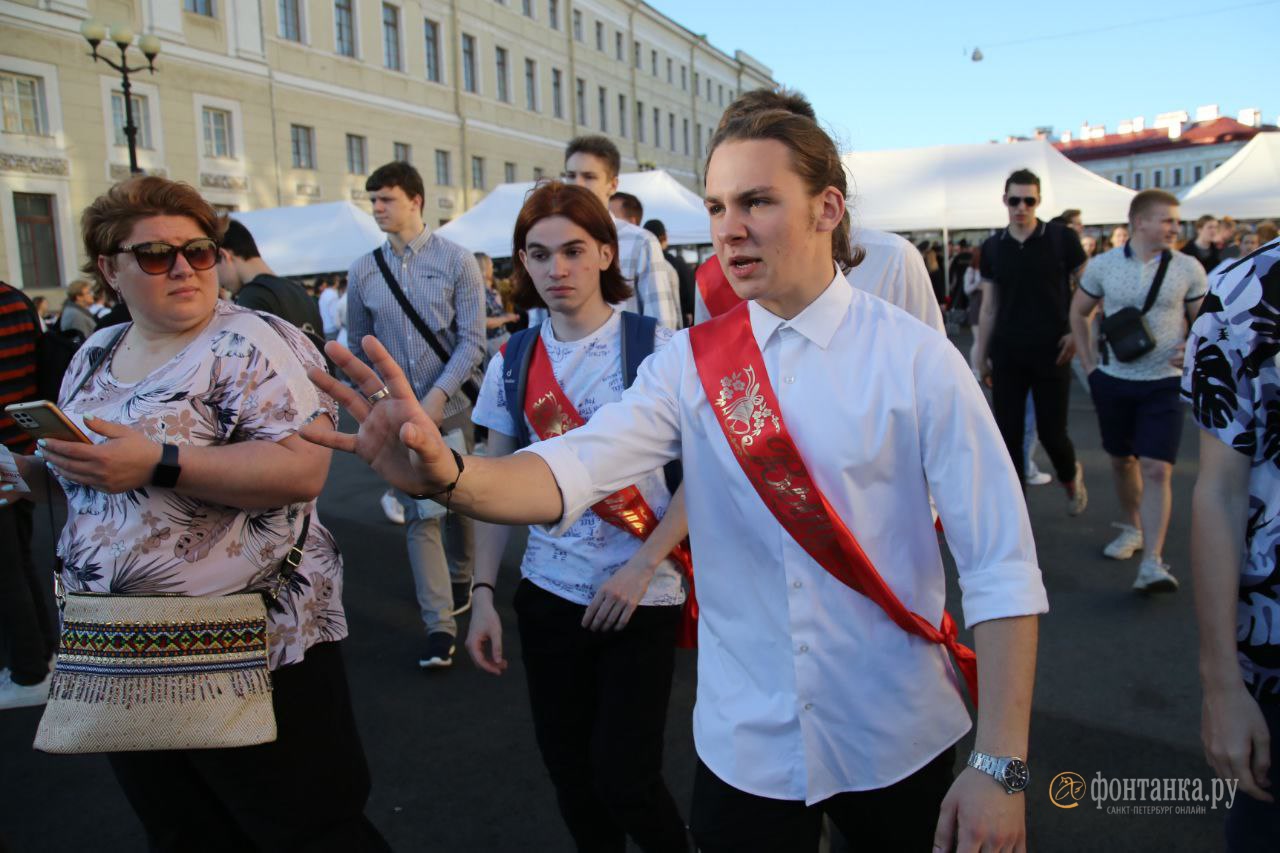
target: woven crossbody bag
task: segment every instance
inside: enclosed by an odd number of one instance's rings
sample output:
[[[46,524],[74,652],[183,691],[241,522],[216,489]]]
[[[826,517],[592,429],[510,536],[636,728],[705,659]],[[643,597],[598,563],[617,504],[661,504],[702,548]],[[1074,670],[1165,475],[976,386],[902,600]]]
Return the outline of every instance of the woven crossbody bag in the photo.
[[[130,596],[64,591],[59,561],[55,584],[63,622],[49,696],[33,747],[48,753],[89,753],[249,746],[274,741],[277,736],[268,659],[267,600],[277,597],[301,561],[310,523],[307,515],[299,538],[282,561],[268,593],[250,592],[219,596]],[[118,342],[122,334],[96,354],[83,380],[67,399],[76,396]]]

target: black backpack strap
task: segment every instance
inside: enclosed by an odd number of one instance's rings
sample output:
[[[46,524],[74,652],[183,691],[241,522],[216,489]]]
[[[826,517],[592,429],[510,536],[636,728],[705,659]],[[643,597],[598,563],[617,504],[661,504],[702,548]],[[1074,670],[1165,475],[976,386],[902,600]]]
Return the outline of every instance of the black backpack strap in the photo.
[[[131,324],[121,324],[119,330],[113,333],[103,347],[99,349],[90,357],[88,367],[80,380],[61,405],[65,407],[72,399],[76,397],[102,365],[124,336]]]
[[[393,296],[421,336],[438,357],[443,365],[447,365],[451,356],[407,298],[390,269],[383,254],[382,247],[378,247],[371,253],[381,273]],[[473,381],[467,379],[460,388],[473,405],[478,397],[478,389]]]
[[[540,335],[540,327],[535,326],[518,331],[509,338],[503,350],[503,367],[502,378],[507,409],[514,426],[517,447],[524,447],[529,445],[531,439],[524,413],[524,404],[527,391],[528,372],[533,352]]]
[[[1172,255],[1171,251],[1167,248],[1162,251],[1160,263],[1143,305],[1141,313],[1145,315],[1154,305],[1166,274]]]

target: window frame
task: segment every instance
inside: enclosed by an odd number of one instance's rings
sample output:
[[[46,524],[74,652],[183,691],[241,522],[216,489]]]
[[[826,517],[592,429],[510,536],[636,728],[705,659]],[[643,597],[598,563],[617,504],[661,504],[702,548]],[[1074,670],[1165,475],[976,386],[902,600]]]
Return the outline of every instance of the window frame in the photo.
[[[0,81],[7,77],[14,80],[13,98],[18,109],[17,116],[20,126],[18,130],[9,130],[5,127],[8,111],[4,108],[5,94],[0,90],[0,133],[16,136],[39,137],[47,137],[52,135],[49,112],[47,105],[46,87],[43,76],[0,67]],[[31,102],[35,129],[30,133],[22,127],[22,100],[17,87],[18,80],[27,80],[33,82]]]
[[[345,139],[347,175],[364,176],[369,173],[368,164],[368,139],[363,135],[347,133]]]
[[[313,126],[290,123],[291,169],[303,171],[316,171],[318,166],[316,130]],[[299,143],[300,138],[304,139],[306,143],[305,158],[299,155],[304,153]]]
[[[307,5],[301,0],[277,0],[276,6],[277,26],[277,35],[280,39],[299,44],[307,44],[307,32],[305,14]],[[292,7],[293,23],[296,28],[295,38],[286,33],[285,21],[287,17],[284,13],[286,6]]]
[[[200,108],[201,112],[202,155],[207,159],[230,160],[237,159],[234,132],[234,116],[230,110],[204,103]],[[211,129],[209,119],[217,114],[226,118],[223,130],[225,145],[225,153],[219,153],[215,150],[210,150],[211,139],[210,133]]]
[[[402,11],[398,5],[384,1],[381,5],[381,14],[380,18],[382,38],[383,56],[383,69],[399,72],[404,72],[403,30],[402,25]],[[388,12],[392,13],[393,20],[388,21]]]
[[[425,77],[428,82],[440,84],[444,83],[441,43],[441,28],[439,22],[429,18],[423,17],[423,34]]]
[[[412,143],[393,141],[393,146],[392,159],[396,162],[403,162],[412,163]]]
[[[433,159],[435,170],[436,186],[453,186],[452,182],[451,163],[451,152],[444,149],[434,149]]]
[[[463,92],[479,95],[480,91],[479,71],[477,61],[478,42],[475,36],[464,32],[460,34],[461,43],[460,50],[461,63],[463,76]]]
[[[484,191],[486,182],[485,171],[485,158],[479,155],[473,155],[471,158],[471,189]]]
[[[333,23],[334,53],[339,56],[354,59],[360,59],[358,18],[356,0],[333,0]],[[349,45],[349,50],[343,50],[343,43],[342,34],[344,30],[344,25],[340,12],[345,10],[347,17],[345,23],[345,29],[348,33]]]
[[[495,45],[494,52],[495,61],[496,89],[495,96],[498,101],[509,104],[511,103],[510,80],[510,51],[503,46]]]
[[[538,76],[537,60],[525,56],[525,66],[526,110],[533,112],[540,112]]]

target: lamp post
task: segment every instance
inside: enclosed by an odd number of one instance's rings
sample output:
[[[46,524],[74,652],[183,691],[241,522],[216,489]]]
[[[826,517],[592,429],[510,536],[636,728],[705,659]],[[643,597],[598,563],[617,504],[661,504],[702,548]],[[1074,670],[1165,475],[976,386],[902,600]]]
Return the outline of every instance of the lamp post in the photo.
[[[129,67],[127,51],[134,39],[134,32],[128,25],[118,24],[107,26],[91,18],[83,23],[80,30],[82,35],[91,46],[93,61],[101,61],[121,74],[125,114],[125,125],[123,129],[127,140],[130,172],[135,175],[141,172],[137,160],[137,128],[134,121],[129,74],[145,70],[155,74],[154,60],[160,51],[160,39],[154,35],[145,35],[140,38],[136,47],[142,52],[148,62],[145,66]],[[98,53],[98,45],[108,38],[117,46],[122,59],[117,63]]]

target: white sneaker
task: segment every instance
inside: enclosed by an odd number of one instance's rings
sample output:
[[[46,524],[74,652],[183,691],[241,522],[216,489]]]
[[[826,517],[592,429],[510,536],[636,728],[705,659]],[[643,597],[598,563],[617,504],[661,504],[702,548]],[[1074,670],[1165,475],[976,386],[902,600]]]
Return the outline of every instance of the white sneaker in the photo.
[[[1161,561],[1158,556],[1146,556],[1141,562],[1138,574],[1132,587],[1136,591],[1145,593],[1158,592],[1174,592],[1180,587],[1177,580],[1169,571],[1169,566]]]
[[[380,505],[386,517],[391,523],[399,525],[405,524],[405,511],[403,506],[391,491],[387,491],[380,497]]]
[[[1024,481],[1027,486],[1038,486],[1048,484],[1053,480],[1050,474],[1039,469],[1034,460],[1030,460],[1028,465],[1024,473]]]
[[[37,684],[31,685],[18,685],[12,681],[9,671],[5,671],[0,677],[0,710],[23,707],[44,705],[47,701],[51,682],[51,674],[45,676],[43,680]]]
[[[1103,552],[1106,557],[1118,560],[1126,560],[1130,558],[1138,551],[1143,550],[1144,546],[1143,534],[1141,529],[1125,523],[1112,523],[1112,526],[1121,530],[1120,534],[1104,548]]]

